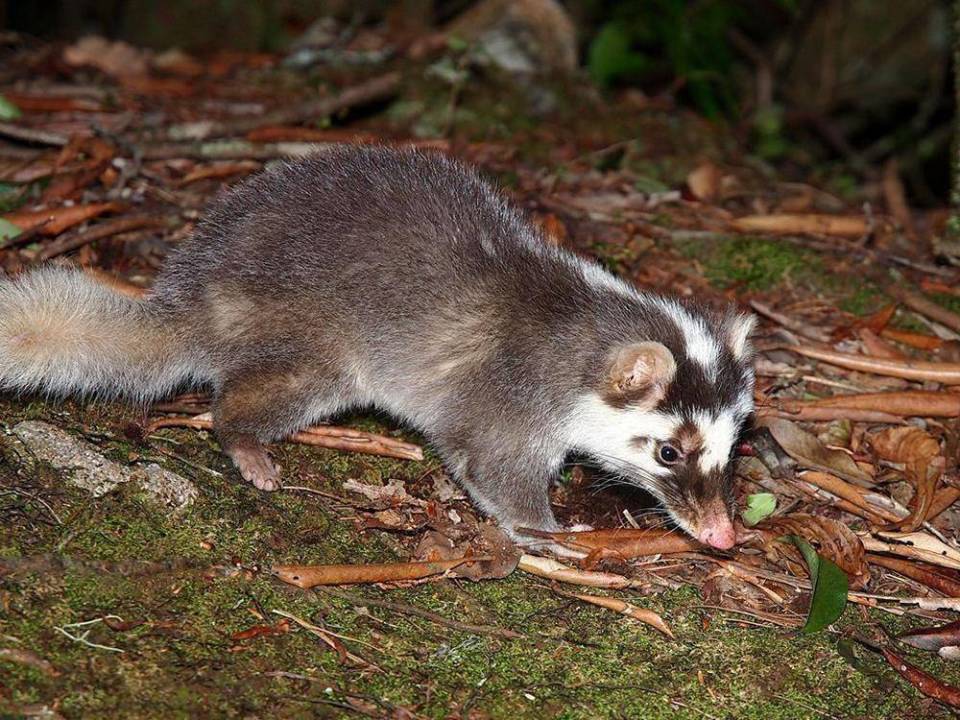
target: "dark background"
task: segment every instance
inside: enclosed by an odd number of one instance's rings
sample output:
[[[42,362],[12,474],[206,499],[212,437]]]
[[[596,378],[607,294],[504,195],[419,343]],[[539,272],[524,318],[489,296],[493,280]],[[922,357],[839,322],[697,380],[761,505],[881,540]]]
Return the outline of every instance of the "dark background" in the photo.
[[[607,94],[629,88],[688,107],[726,126],[744,149],[788,176],[802,177],[826,165],[842,169],[852,185],[875,177],[885,162],[896,157],[912,204],[929,207],[946,204],[948,193],[948,161],[954,106],[950,57],[951,7],[946,0],[907,2],[892,0],[636,0],[632,1],[576,0],[563,3],[575,23],[582,69]],[[0,0],[0,26],[41,39],[69,40],[91,33],[154,48],[179,47],[198,54],[228,48],[245,51],[283,52],[320,17],[333,17],[346,29],[386,25],[400,37],[441,28],[475,3],[465,0],[406,0],[401,2],[292,0],[246,2],[240,0]]]

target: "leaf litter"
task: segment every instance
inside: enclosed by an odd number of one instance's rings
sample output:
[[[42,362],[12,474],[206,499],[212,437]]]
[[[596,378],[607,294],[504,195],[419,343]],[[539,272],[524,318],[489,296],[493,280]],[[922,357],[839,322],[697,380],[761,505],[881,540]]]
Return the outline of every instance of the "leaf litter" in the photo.
[[[871,603],[946,621],[960,604],[960,566],[957,463],[960,367],[949,351],[955,341],[916,328],[960,328],[960,316],[928,296],[958,286],[958,271],[934,266],[921,244],[902,246],[898,226],[913,234],[936,232],[895,193],[895,169],[885,168],[889,214],[867,215],[837,200],[829,215],[809,202],[820,190],[779,187],[782,212],[764,211],[749,170],[716,160],[698,161],[680,184],[644,192],[635,172],[622,164],[601,170],[590,158],[601,146],[576,147],[564,125],[543,124],[528,137],[556,148],[548,157],[531,160],[516,150],[523,137],[499,142],[445,134],[423,139],[379,115],[336,115],[401,96],[401,69],[343,78],[319,101],[313,92],[249,90],[251,78],[271,77],[277,59],[234,56],[203,63],[184,53],[161,55],[94,37],[63,49],[63,74],[80,88],[91,72],[106,92],[66,98],[37,83],[3,89],[3,146],[0,150],[0,181],[23,188],[23,204],[0,216],[0,264],[10,274],[57,256],[86,268],[126,292],[142,293],[167,250],[188,235],[201,208],[217,190],[279,158],[343,141],[426,144],[515,179],[514,195],[532,210],[553,241],[588,253],[606,247],[622,274],[644,285],[751,304],[767,319],[757,336],[759,424],[771,432],[776,452],[760,451],[749,437],[738,475],[739,505],[747,510],[736,550],[719,555],[663,525],[662,516],[606,488],[591,496],[587,481],[556,487],[553,494],[565,522],[588,522],[601,530],[553,533],[524,554],[477,514],[439,469],[431,468],[434,492],[390,481],[377,485],[340,478],[343,489],[365,499],[349,506],[359,532],[391,534],[408,550],[408,562],[274,566],[274,575],[296,585],[370,583],[393,587],[461,578],[491,582],[521,571],[552,582],[652,594],[666,583],[698,586],[721,608],[796,627],[790,591],[808,587],[805,631],[842,623],[837,612],[854,592],[871,590]],[[799,284],[784,293],[756,291],[737,281],[719,293],[676,248],[686,238],[722,239],[726,235],[748,242],[760,235],[821,252],[837,267],[863,261],[898,268],[897,282],[872,277],[890,302],[869,319],[855,318]],[[416,461],[424,457],[418,445],[349,428],[320,427],[297,434],[297,442],[344,452],[363,452]],[[260,624],[233,634],[239,642],[286,633],[293,622],[360,667],[370,665],[314,622],[286,616],[278,625]],[[957,692],[909,663],[889,646],[880,650],[896,671],[928,696],[953,705]],[[577,600],[647,622],[671,639],[671,628],[657,614],[619,598],[573,593]],[[956,622],[901,634],[905,644],[952,655]],[[210,428],[205,416],[180,417],[157,409],[158,416],[141,428],[145,443],[168,427]],[[34,82],[45,69],[27,54],[17,66]],[[837,441],[820,439],[839,422],[848,424]],[[312,124],[338,117],[345,127],[319,130]],[[259,105],[253,116],[236,115],[240,103]],[[8,660],[37,663],[30,656],[7,650]],[[783,341],[783,331],[799,331],[805,342]],[[550,547],[561,550],[562,562],[541,552]],[[904,315],[916,320],[910,328],[896,324]],[[729,572],[715,575],[718,560]]]

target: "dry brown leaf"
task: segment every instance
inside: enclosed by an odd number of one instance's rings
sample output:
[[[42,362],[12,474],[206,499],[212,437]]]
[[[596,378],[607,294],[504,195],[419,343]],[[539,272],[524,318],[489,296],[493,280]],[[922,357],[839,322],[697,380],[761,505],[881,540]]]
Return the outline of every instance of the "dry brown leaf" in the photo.
[[[63,206],[44,210],[18,211],[5,214],[2,218],[24,230],[38,228],[41,235],[54,236],[75,225],[108,212],[121,211],[124,207],[121,203],[113,202],[82,205]]]
[[[752,529],[762,536],[766,550],[773,559],[788,559],[796,564],[802,565],[800,554],[793,545],[776,541],[784,535],[796,535],[805,539],[813,545],[821,555],[831,560],[849,576],[851,587],[862,587],[869,579],[869,569],[866,563],[864,546],[860,538],[845,525],[833,519],[804,513],[795,513],[766,519]]]
[[[372,508],[384,510],[404,506],[425,507],[427,502],[408,493],[401,481],[395,479],[391,480],[385,485],[378,485],[362,483],[354,479],[348,479],[343,484],[344,489],[350,492],[362,495],[372,503]]]
[[[67,64],[75,67],[84,66],[92,66],[113,77],[120,77],[145,74],[149,66],[144,52],[122,41],[112,42],[100,36],[85,36],[63,50],[63,59]]]
[[[877,538],[865,533],[858,534],[866,550],[871,552],[886,553],[892,555],[920,560],[935,565],[960,570],[960,551],[925,532],[888,532],[883,531],[875,533]]]
[[[290,623],[287,619],[283,619],[275,625],[255,625],[245,630],[236,632],[230,635],[232,641],[236,641],[247,640],[263,636],[284,634],[290,631]]]
[[[506,577],[516,569],[521,554],[517,547],[501,529],[490,523],[479,524],[477,535],[468,543],[456,543],[442,532],[436,530],[425,533],[417,547],[415,555],[422,560],[446,560],[457,557],[464,557],[474,547],[481,560],[456,568],[454,574],[458,577],[472,580],[495,579]]]
[[[932,652],[939,652],[945,648],[960,646],[960,621],[955,621],[941,626],[920,628],[899,634],[898,639],[914,647]]]
[[[935,351],[941,348],[945,341],[935,336],[892,328],[885,328],[879,333],[883,337],[917,349],[929,351]]]
[[[935,495],[937,484],[945,466],[945,460],[940,454],[940,445],[936,438],[925,431],[912,426],[906,427],[888,428],[874,435],[871,440],[873,446],[879,457],[888,461],[904,464],[904,476],[914,488],[914,495],[911,501],[911,513],[897,524],[906,532],[912,532],[918,529],[926,519]]]
[[[948,575],[950,571],[916,560],[909,560],[868,552],[866,558],[869,564],[876,565],[891,570],[933,589],[948,597],[960,597],[960,580]]]
[[[869,518],[874,518],[880,522],[899,522],[900,517],[883,508],[879,507],[868,502],[862,489],[831,474],[817,471],[805,471],[800,474],[800,479],[822,489],[864,511]]]
[[[691,193],[696,199],[706,202],[712,202],[718,198],[721,186],[722,174],[719,168],[712,162],[708,160],[703,162],[688,174],[686,182]]]
[[[799,427],[796,423],[784,419],[767,417],[762,419],[761,424],[767,427],[781,448],[801,466],[830,473],[863,487],[873,487],[872,478],[846,453],[841,450],[827,448],[815,436]]]

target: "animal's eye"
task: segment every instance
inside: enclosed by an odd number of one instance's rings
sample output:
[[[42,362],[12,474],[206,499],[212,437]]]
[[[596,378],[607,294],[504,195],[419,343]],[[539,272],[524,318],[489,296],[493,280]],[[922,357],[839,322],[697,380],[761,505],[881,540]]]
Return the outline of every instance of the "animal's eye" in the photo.
[[[661,462],[668,465],[677,463],[681,459],[681,455],[680,451],[671,445],[667,444],[661,444],[658,450],[658,457]]]

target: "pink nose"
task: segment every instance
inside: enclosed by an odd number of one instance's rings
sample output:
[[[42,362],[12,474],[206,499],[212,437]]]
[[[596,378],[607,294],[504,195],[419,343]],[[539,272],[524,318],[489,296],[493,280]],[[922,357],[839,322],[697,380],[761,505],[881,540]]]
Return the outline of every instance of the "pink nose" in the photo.
[[[736,534],[732,525],[728,519],[724,518],[722,521],[716,522],[706,526],[701,529],[697,537],[699,541],[707,545],[723,550],[729,549],[734,546],[736,539]]]

